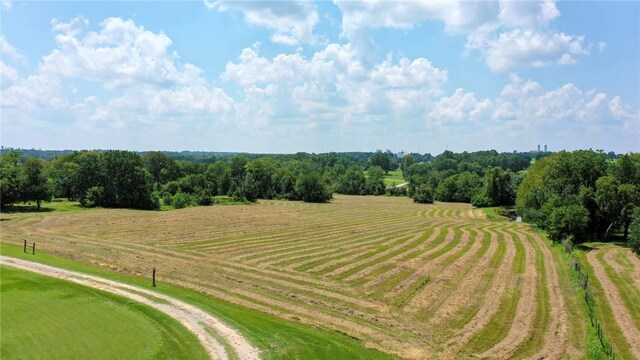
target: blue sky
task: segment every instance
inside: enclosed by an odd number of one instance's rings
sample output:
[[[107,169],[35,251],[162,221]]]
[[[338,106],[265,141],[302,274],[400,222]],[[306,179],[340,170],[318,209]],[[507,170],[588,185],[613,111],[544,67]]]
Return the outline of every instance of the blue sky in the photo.
[[[26,2],[2,0],[1,21],[1,144],[10,147],[57,149],[200,150],[287,153],[295,152],[360,151],[384,149],[439,153],[445,150],[470,151],[487,149],[527,151],[545,143],[551,150],[589,148],[620,152],[640,150],[640,2],[466,1],[393,2],[389,1],[255,2],[222,1],[186,2]]]

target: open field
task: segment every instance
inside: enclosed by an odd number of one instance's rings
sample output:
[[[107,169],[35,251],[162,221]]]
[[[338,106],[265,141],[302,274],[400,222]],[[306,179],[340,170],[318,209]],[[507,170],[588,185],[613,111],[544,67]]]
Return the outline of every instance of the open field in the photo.
[[[173,319],[151,308],[105,292],[2,265],[0,273],[2,308],[1,307],[0,344],[3,359],[69,359],[76,358],[106,359],[125,358],[148,359],[204,358],[208,356],[195,336]]]
[[[407,181],[404,178],[401,170],[395,170],[393,171],[389,171],[384,178],[385,186],[389,187],[390,186],[397,186]]]
[[[525,225],[488,219],[483,212],[462,204],[418,205],[405,198],[338,196],[329,204],[265,201],[252,206],[202,207],[164,212],[101,209],[70,213],[2,214],[3,243],[20,245],[23,238],[37,242],[40,249],[85,264],[125,274],[147,277],[151,266],[159,267],[159,280],[202,292],[236,304],[286,319],[340,332],[361,340],[367,346],[408,358],[457,358],[475,355],[494,358],[586,357],[587,319],[572,286],[568,265],[560,250]],[[275,352],[267,338],[255,345]]]

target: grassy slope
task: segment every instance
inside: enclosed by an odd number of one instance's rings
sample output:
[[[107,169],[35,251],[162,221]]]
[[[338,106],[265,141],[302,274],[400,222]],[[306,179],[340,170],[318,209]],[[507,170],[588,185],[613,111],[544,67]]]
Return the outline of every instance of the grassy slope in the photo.
[[[603,245],[598,243],[584,243],[583,246],[574,252],[576,256],[582,264],[585,272],[589,277],[590,286],[593,290],[593,294],[595,298],[595,311],[599,320],[604,330],[606,339],[611,342],[617,355],[625,359],[633,359],[628,346],[626,339],[617,325],[614,318],[613,312],[607,300],[603,289],[586,257],[588,251],[592,246]],[[601,352],[597,337],[589,343],[589,354],[598,354],[592,358],[607,358]]]
[[[402,170],[397,170],[393,171],[389,171],[385,177],[384,179],[385,185],[386,186],[396,186],[401,184],[405,182],[405,180],[402,174]]]
[[[194,335],[173,319],[147,306],[132,302],[124,298],[76,284],[5,266],[1,268],[0,276],[1,282],[0,292],[2,300],[0,331],[0,343],[3,358],[20,359],[61,359],[80,358],[103,359],[126,358],[146,359],[205,358],[207,354]]]
[[[237,305],[233,304],[190,290],[166,284],[160,284],[154,290],[191,303],[219,317],[242,333],[254,344],[262,350],[262,358],[267,359],[387,359],[394,357],[376,350],[365,348],[360,341],[339,333],[295,323]],[[34,256],[22,254],[22,248],[6,244],[0,244],[0,251],[3,255],[24,258],[29,260],[73,270],[101,276],[131,284],[150,288],[149,280],[108,272],[76,263],[63,258],[43,253]]]

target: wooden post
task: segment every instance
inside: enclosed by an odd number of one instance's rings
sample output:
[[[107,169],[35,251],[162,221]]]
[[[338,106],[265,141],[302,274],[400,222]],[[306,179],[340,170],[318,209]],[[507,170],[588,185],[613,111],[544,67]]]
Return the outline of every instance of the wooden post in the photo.
[[[152,271],[152,283],[153,287],[156,287],[156,268],[154,267]]]
[[[32,248],[32,254],[35,255],[35,252],[36,244],[34,241]]]
[[[23,252],[25,253],[27,252],[26,248],[27,250],[27,240],[25,239],[22,240],[24,241]]]

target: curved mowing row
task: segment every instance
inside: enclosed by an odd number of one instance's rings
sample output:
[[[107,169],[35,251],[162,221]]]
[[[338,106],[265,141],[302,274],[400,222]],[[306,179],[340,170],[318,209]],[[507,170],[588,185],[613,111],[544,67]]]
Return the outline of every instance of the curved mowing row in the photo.
[[[640,259],[628,249],[615,246],[604,246],[592,250],[587,253],[588,272],[591,276],[596,298],[596,309],[608,340],[612,343],[614,350],[625,358],[633,358],[640,359]]]
[[[330,204],[310,204],[267,201],[251,206],[217,206],[166,212],[145,212],[126,210],[96,210],[70,214],[50,214],[12,219],[3,226],[3,241],[19,242],[22,238],[37,239],[44,249],[76,260],[144,276],[151,266],[159,267],[160,280],[193,288],[230,301],[283,317],[340,331],[361,340],[368,346],[409,358],[454,358],[474,356],[497,358],[541,358],[580,357],[584,355],[584,317],[572,289],[567,265],[558,250],[523,224],[490,221],[482,212],[464,204],[418,205],[405,198],[337,196]]]

